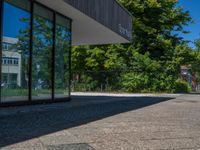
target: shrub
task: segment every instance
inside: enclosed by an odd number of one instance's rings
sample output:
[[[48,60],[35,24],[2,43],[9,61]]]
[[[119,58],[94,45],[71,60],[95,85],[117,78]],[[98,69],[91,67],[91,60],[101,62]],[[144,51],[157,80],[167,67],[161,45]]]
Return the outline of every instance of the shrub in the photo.
[[[191,92],[191,86],[188,84],[189,83],[181,79],[177,79],[179,80],[176,80],[175,85],[175,92],[178,93],[187,93]]]
[[[141,92],[143,90],[148,88],[148,84],[149,80],[148,76],[145,75],[141,73],[127,73],[123,75],[122,76],[122,85],[124,90],[128,92]]]

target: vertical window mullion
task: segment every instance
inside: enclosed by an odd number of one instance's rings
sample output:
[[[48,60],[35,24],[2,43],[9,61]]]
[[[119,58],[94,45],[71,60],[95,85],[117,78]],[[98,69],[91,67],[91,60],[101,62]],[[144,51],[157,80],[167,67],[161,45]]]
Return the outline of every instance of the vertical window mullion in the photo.
[[[2,35],[3,31],[2,33],[3,19],[3,0],[0,0],[0,83],[1,85],[2,75]],[[0,88],[0,105],[1,103],[1,86]]]
[[[52,59],[52,98],[54,102],[55,100],[55,58],[56,44],[56,14],[54,11],[53,22],[53,44]]]
[[[71,67],[72,69],[71,64],[72,66],[71,62],[72,64],[71,60],[71,56],[72,44],[72,22],[70,19],[70,41],[69,54],[69,86],[68,84],[69,88],[68,86],[69,97],[71,97],[71,86],[72,72]]]
[[[30,4],[31,6],[31,11],[30,9],[31,14],[30,21],[30,49],[29,54],[30,52],[29,57],[29,78],[28,76],[29,82],[29,102],[33,101],[32,100],[32,56],[33,42],[33,21],[34,17],[33,19],[34,15],[33,11],[34,9],[34,2],[35,1],[31,0]]]

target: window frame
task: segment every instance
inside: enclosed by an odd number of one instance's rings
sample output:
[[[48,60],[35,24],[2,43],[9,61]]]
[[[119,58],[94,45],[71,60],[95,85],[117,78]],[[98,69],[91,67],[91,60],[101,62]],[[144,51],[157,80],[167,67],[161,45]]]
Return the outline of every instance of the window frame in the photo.
[[[71,94],[70,96],[71,90],[71,56],[72,36],[72,19],[48,7],[40,3],[33,0],[29,0],[30,2],[30,32],[29,37],[30,35],[30,40],[29,45],[30,43],[29,52],[30,53],[29,60],[29,76],[28,95],[28,101],[10,102],[6,102],[2,103],[1,100],[1,95],[0,98],[0,107],[3,106],[8,106],[23,105],[32,104],[49,103],[60,102],[69,101],[71,98]],[[53,41],[52,60],[52,69],[51,73],[52,79],[51,78],[52,84],[52,97],[51,99],[47,99],[35,101],[32,100],[32,64],[33,60],[32,56],[33,46],[33,32],[34,6],[35,4],[40,5],[40,6],[45,8],[52,12],[53,12]],[[60,15],[69,21],[69,28],[71,35],[70,39],[69,54],[68,62],[69,68],[69,88],[68,86],[69,92],[68,90],[69,94],[66,98],[55,98],[54,88],[55,74],[55,59],[56,43],[55,45],[56,39],[56,14]],[[3,39],[3,15],[4,9],[3,7],[5,0],[0,0],[0,46],[0,83],[1,85],[2,77],[2,61]],[[15,64],[14,63],[14,60],[13,62],[14,66],[15,65],[19,65],[19,61],[18,60],[18,64]],[[0,96],[2,91],[0,86]]]

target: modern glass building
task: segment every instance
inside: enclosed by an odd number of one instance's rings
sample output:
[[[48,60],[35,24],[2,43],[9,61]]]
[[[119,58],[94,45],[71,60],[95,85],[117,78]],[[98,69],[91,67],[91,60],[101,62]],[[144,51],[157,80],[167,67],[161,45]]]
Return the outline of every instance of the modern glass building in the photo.
[[[0,0],[0,56],[1,61],[0,68],[0,76],[1,82],[0,95],[0,106],[5,106],[38,103],[53,102],[66,101],[70,99],[70,65],[71,67],[70,55],[71,45],[96,44],[123,43],[127,43],[131,41],[131,30],[132,18],[128,11],[122,7],[119,3],[114,0]]]

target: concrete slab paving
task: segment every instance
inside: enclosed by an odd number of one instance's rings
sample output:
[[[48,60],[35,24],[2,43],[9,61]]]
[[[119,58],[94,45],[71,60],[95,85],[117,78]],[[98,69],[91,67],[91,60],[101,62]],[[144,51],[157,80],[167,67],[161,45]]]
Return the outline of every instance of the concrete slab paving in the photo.
[[[171,95],[147,96],[141,97],[127,96],[126,97],[116,96],[111,96],[73,96],[74,101],[68,103],[41,105],[37,106],[28,106],[12,108],[12,110],[4,108],[0,110],[0,149],[3,150],[84,150],[188,150],[200,150],[200,95],[196,94],[177,95],[173,97]]]

